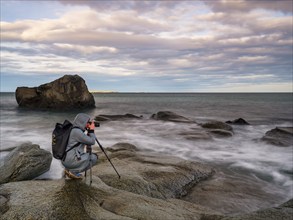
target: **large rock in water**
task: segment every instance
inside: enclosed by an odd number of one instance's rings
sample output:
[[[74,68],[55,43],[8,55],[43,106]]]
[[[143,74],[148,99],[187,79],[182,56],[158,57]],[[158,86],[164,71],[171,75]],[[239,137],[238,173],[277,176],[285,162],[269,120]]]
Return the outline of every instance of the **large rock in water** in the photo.
[[[152,119],[166,121],[176,122],[189,123],[195,123],[195,122],[183,116],[182,116],[170,111],[160,111],[155,114],[152,115],[151,118]]]
[[[52,160],[52,156],[50,152],[39,148],[41,146],[29,143],[25,143],[17,147],[1,160],[0,167],[0,185],[7,182],[11,182],[25,180],[30,180],[35,178],[46,172],[50,169],[51,162]]]
[[[63,109],[82,108],[87,108],[95,106],[95,102],[92,94],[89,92],[84,80],[84,79],[77,75],[66,75],[52,82],[35,87],[31,88],[27,87],[18,87],[16,90],[16,100],[20,107],[35,108]]]
[[[291,146],[293,145],[293,127],[277,127],[273,129],[267,132],[266,132],[265,136],[260,139],[270,144],[278,146],[282,146],[286,147]]]

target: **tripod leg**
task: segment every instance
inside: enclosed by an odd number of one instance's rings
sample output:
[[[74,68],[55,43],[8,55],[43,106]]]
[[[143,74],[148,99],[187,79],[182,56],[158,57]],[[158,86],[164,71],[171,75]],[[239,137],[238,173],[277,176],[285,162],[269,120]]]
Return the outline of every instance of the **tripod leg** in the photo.
[[[90,159],[90,186],[92,183],[92,161]]]

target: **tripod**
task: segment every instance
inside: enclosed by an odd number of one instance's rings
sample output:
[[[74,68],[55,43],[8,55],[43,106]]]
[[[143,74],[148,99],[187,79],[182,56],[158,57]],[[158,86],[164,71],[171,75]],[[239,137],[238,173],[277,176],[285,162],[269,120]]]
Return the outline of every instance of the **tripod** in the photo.
[[[119,180],[121,177],[115,167],[106,153],[104,149],[100,143],[99,142],[97,138],[95,136],[95,139],[100,148],[105,155],[108,160],[112,166],[118,176]],[[87,146],[87,153],[89,153],[90,161],[90,186],[92,183],[92,156],[91,158],[92,154],[92,150],[91,146]],[[87,174],[87,169],[85,172],[85,178]]]

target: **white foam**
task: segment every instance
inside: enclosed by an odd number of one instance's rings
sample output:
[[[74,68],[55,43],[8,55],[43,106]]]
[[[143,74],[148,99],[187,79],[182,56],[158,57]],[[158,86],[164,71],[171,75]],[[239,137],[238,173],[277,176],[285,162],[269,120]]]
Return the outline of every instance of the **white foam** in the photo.
[[[229,169],[244,169],[249,171],[250,175],[254,175],[258,178],[265,179],[278,187],[284,187],[284,192],[292,191],[293,181],[289,173],[293,171],[292,163],[293,147],[278,147],[267,144],[263,142],[255,141],[263,136],[265,132],[278,126],[284,126],[284,124],[276,125],[233,126],[235,134],[230,138],[215,138],[212,140],[187,140],[179,133],[190,131],[194,131],[194,128],[200,128],[195,124],[165,122],[145,119],[143,120],[117,121],[103,123],[95,132],[96,136],[104,148],[111,146],[118,142],[128,142],[136,145],[139,149],[146,150],[150,150],[170,155],[178,156],[188,160],[203,161],[213,164],[221,164]],[[23,123],[22,127],[14,126],[1,128],[1,139],[2,149],[11,147],[23,142],[30,141],[41,146],[41,148],[51,151],[51,133],[54,126],[48,126],[38,123],[37,119],[30,122],[30,130],[26,129]],[[63,167],[58,160],[53,159],[50,171],[39,178],[46,178],[57,179],[62,177]],[[281,171],[286,169],[287,174]]]

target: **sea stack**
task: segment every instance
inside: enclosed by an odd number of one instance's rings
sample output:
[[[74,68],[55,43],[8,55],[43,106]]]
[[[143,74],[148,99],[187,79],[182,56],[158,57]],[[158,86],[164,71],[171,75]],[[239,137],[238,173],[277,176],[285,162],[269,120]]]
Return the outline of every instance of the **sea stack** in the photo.
[[[49,83],[44,84],[37,87],[31,87],[33,88],[25,87],[17,87],[15,95],[16,95],[16,99],[19,106],[28,108],[37,109],[75,109],[88,108],[95,107],[95,102],[92,94],[88,90],[87,86],[84,79],[78,75],[65,75],[60,78]]]

